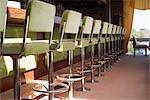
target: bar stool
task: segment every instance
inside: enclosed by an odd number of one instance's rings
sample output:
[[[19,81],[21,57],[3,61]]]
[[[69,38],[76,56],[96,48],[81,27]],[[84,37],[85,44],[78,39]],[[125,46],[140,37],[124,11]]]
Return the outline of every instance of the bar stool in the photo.
[[[99,64],[100,58],[99,59],[100,56],[98,52],[98,64],[95,64],[94,57],[94,51],[95,53],[94,49],[96,44],[98,44],[99,40],[100,35],[99,37],[100,33],[101,25],[101,21],[99,20],[94,20],[94,23],[92,32],[90,44],[91,46],[91,70],[92,68],[91,77],[91,81],[92,83],[96,83],[99,81],[95,80],[94,69],[98,68],[98,76],[100,74],[100,70],[102,66],[102,65],[100,62]]]
[[[120,42],[121,48],[121,54],[125,53],[124,52],[123,48],[123,44],[125,37],[124,38],[126,31],[126,29],[124,27],[121,33],[121,44]]]
[[[69,92],[69,99],[72,100],[73,98],[73,82],[78,81],[79,81],[85,77],[82,77],[82,76],[78,74],[74,74],[73,71],[73,51],[77,45],[77,38],[80,24],[81,20],[82,14],[78,12],[70,10],[65,10],[62,16],[62,18],[61,23],[59,28],[61,33],[61,35],[60,39],[58,43],[59,43],[59,48],[55,50],[51,50],[51,54],[53,52],[64,52],[68,51],[69,53],[69,74],[63,74],[55,76],[57,77],[57,79],[70,83],[69,84],[70,87]],[[66,35],[66,39],[65,37]]]
[[[108,27],[109,23],[107,22],[103,22],[103,26],[101,34],[104,35],[105,40],[104,44],[104,48],[103,52],[104,50],[103,57],[103,61],[105,61],[106,65],[104,67],[104,71],[109,71],[106,69],[110,68],[111,64],[111,60],[108,56],[107,58],[106,50],[107,46],[106,43],[110,41],[110,38],[108,37],[107,36],[108,29],[109,25]]]
[[[121,37],[122,27],[120,25],[118,36],[118,56],[120,56],[121,48],[120,49]],[[120,58],[119,59],[120,61]]]
[[[108,28],[107,34],[109,35],[108,38],[109,38],[108,47],[108,55],[107,56],[109,60],[110,58],[110,63],[113,63],[114,62],[114,58],[111,51],[112,51],[111,48],[112,50],[111,44],[112,38],[111,38],[113,26],[113,24],[109,23]]]
[[[54,6],[50,4],[46,3],[36,0],[31,0],[33,1],[29,2],[29,5],[27,9],[25,25],[23,38],[13,38],[5,39],[3,45],[3,55],[6,56],[10,56],[13,60],[13,66],[14,84],[14,99],[17,100],[21,99],[20,96],[20,86],[21,84],[20,79],[19,60],[24,56],[30,55],[34,55],[41,54],[49,52],[49,49],[51,45],[51,38],[53,33],[53,29],[55,14],[55,6]],[[40,32],[44,32],[49,33],[49,39],[47,40],[30,40],[32,39],[28,38],[28,34],[30,34],[30,32],[34,32],[35,33]],[[48,89],[45,87],[46,88],[48,93],[55,92],[55,91]],[[67,86],[63,84],[58,84],[61,85],[66,86],[66,92],[67,90]],[[51,67],[49,67],[49,72],[51,69]],[[7,40],[11,39],[11,42]],[[49,85],[51,84],[49,81]],[[40,12],[40,16],[39,14]],[[42,19],[44,20],[41,20]]]
[[[96,62],[101,65],[100,66],[101,68],[99,68],[97,76],[101,77],[100,76],[104,76],[104,74],[102,72],[104,72],[105,69],[105,66],[107,66],[109,62],[104,60],[104,53],[105,53],[104,47],[105,47],[105,40],[106,40],[105,37],[103,37],[105,34],[102,34],[102,30],[104,31],[103,28],[106,27],[103,23],[102,28],[100,29],[100,34],[99,34],[99,41],[98,41],[98,59],[95,59],[95,62]],[[102,44],[104,44],[102,45]],[[103,48],[103,50],[102,49]],[[102,47],[103,46],[103,47]],[[103,51],[103,52],[102,51]],[[97,61],[98,61],[98,62]]]
[[[93,18],[88,16],[84,16],[82,23],[81,33],[79,38],[78,41],[78,46],[77,47],[81,49],[81,67],[79,71],[77,72],[81,73],[81,75],[83,78],[85,73],[89,73],[90,72],[91,74],[91,69],[90,68],[86,68],[85,65],[85,47],[88,47],[90,44],[90,39],[92,30],[93,22]],[[81,82],[81,88],[77,89],[80,91],[90,91],[90,89],[85,87],[85,79],[82,79]]]
[[[104,64],[104,62],[103,64],[101,60],[100,62],[100,55],[101,57],[100,51],[100,47],[101,49],[100,44],[100,37],[101,25],[102,21],[100,20],[94,20],[94,23],[92,32],[90,44],[91,46],[91,58],[92,56],[91,61],[91,67],[92,71],[91,75],[92,75],[91,81],[92,83],[99,82],[95,80],[94,75],[94,69],[97,69],[98,67],[98,76],[99,76],[103,75],[99,72],[102,72],[100,71],[102,67]],[[97,43],[98,45],[98,59],[95,59],[94,56],[94,47]]]
[[[115,43],[116,39],[115,41],[116,38],[115,37],[117,25],[113,25],[112,36],[112,44],[111,42],[112,50],[112,54],[114,57],[114,63],[117,59],[117,56],[115,52]]]
[[[117,26],[115,25],[113,25],[111,37],[112,44],[111,42],[112,52],[111,50],[112,54],[113,62],[116,62],[117,58],[117,56],[115,52],[115,45],[114,47],[115,39],[115,35]]]
[[[116,46],[116,50],[117,60],[116,59],[117,63],[120,59],[119,56],[119,44],[120,36],[120,32],[121,26],[118,26],[116,32],[116,44],[115,42]]]

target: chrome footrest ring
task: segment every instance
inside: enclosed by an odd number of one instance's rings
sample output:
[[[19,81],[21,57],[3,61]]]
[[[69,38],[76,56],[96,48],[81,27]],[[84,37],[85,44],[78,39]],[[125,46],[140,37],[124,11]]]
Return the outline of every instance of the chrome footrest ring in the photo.
[[[67,84],[56,82],[50,84],[52,88],[53,86],[54,90],[50,90],[49,92],[48,85],[49,84],[39,84],[35,85],[32,89],[35,91],[45,93],[55,93],[53,94],[59,93],[63,93],[68,91],[69,87]],[[57,89],[57,87],[58,87],[58,88]]]
[[[83,79],[85,77],[83,77],[79,74],[62,74],[55,77],[58,77],[56,78],[63,81],[70,82],[79,81]]]

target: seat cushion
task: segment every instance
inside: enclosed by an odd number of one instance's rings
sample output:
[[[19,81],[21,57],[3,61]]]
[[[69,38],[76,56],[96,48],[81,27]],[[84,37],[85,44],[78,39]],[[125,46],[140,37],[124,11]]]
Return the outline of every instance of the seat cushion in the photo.
[[[63,39],[63,41],[60,45],[60,48],[55,51],[62,52],[72,50],[76,49],[75,48],[75,44],[74,39]]]
[[[105,43],[105,38],[100,38],[100,42],[103,43]]]
[[[45,53],[49,52],[49,40],[33,40],[30,42],[26,43],[24,52],[22,53],[25,55],[33,55]]]
[[[81,48],[86,47],[90,45],[89,41],[90,43],[90,40],[88,39],[81,39],[83,40],[78,40],[78,46],[77,47]]]
[[[5,40],[4,38],[3,51],[3,55],[17,54],[21,54],[20,53],[22,49],[23,38],[6,38]],[[25,42],[31,42],[31,39],[29,38],[25,40],[27,41]]]
[[[119,40],[118,39],[118,37],[115,37],[115,41]]]
[[[110,38],[108,36],[106,39],[106,42],[110,42]]]
[[[114,39],[115,38],[111,37],[111,41],[114,41]]]
[[[98,44],[98,38],[92,38],[91,41],[90,45],[93,45]]]
[[[23,38],[12,38],[10,39],[5,39],[4,42],[3,51],[3,55],[9,55],[18,54],[22,53],[22,55],[34,55],[38,54],[47,53],[49,50],[49,41],[47,40],[32,40],[29,38],[27,39],[25,47],[24,52],[22,52],[22,46]]]

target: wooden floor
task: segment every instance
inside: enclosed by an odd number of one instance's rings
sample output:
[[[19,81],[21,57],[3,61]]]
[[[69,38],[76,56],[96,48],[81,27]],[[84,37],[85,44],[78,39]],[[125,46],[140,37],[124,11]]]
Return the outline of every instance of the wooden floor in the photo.
[[[147,57],[143,56],[136,56],[134,57],[130,55],[121,57],[121,61],[117,63],[112,65],[112,68],[110,72],[106,72],[104,76],[100,77],[96,77],[96,81],[97,80],[100,82],[94,84],[86,82],[85,86],[89,88],[92,90],[88,92],[84,92],[76,91],[76,89],[80,87],[80,82],[78,82],[74,83],[74,87],[75,91],[74,92],[74,96],[76,100],[150,100],[150,84],[148,80],[150,79],[150,71],[149,67],[150,61],[150,56]],[[32,88],[33,84],[24,84],[21,89],[23,97],[31,98],[36,95],[39,95],[39,93],[35,92],[33,92],[31,86]],[[12,89],[1,94],[0,95],[0,100],[9,100],[13,98],[12,96],[13,94]],[[66,72],[67,68],[65,68],[65,69],[57,71],[56,74]],[[65,94],[57,95],[58,96],[62,96],[66,97],[68,96],[67,94],[69,93],[63,93]],[[45,79],[48,77],[46,76],[45,76],[40,79]],[[47,100],[43,98],[42,98],[41,100]],[[87,81],[90,78],[86,78]]]

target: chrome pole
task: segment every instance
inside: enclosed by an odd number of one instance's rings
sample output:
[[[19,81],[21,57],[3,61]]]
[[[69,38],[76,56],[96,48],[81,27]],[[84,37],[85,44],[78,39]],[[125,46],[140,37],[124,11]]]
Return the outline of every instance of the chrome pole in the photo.
[[[99,81],[95,80],[94,69],[94,45],[91,45],[91,83],[97,83]]]
[[[70,77],[74,76],[73,75],[73,50],[69,50],[69,65],[70,69],[69,67],[70,73]],[[69,92],[69,100],[72,100],[73,98],[73,82],[71,80],[69,83],[70,87]]]
[[[48,83],[49,91],[54,90],[54,88],[51,84],[53,83],[54,79],[52,78],[54,78],[53,65],[53,52],[49,52],[48,54],[49,58],[49,63],[48,70],[49,68],[48,73]],[[53,93],[49,93],[49,100],[52,100],[54,98],[54,94]]]
[[[85,47],[84,47],[82,48],[81,49],[81,76],[84,77],[84,68],[85,64],[84,66],[85,60]],[[77,91],[84,91],[82,92],[90,91],[90,88],[86,88],[85,85],[85,78],[82,78],[81,81],[81,86],[78,90],[77,88]]]
[[[19,57],[17,56],[12,56],[13,62],[13,73],[14,87],[14,100],[20,100],[20,84],[21,86],[20,79],[20,74],[19,61]]]

